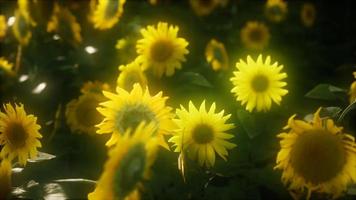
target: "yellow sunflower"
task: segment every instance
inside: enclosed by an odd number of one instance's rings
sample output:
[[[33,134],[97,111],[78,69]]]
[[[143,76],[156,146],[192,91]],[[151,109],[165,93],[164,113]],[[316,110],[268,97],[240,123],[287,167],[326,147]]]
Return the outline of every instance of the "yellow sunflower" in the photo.
[[[91,3],[92,12],[92,16],[90,16],[90,18],[93,23],[95,28],[98,29],[103,30],[112,28],[119,20],[119,19],[122,15],[124,10],[123,8],[126,1],[127,0],[92,0]]]
[[[228,57],[224,44],[214,39],[211,39],[207,46],[205,50],[205,54],[207,62],[211,64],[212,68],[216,71],[220,70],[224,70],[228,69],[229,62],[228,61]]]
[[[316,11],[315,6],[311,3],[304,3],[301,10],[301,19],[303,23],[306,27],[310,27],[314,24],[316,16]]]
[[[28,0],[18,0],[18,4],[19,10],[27,16],[28,16],[31,21],[35,24],[37,24],[34,21],[33,17],[30,15],[35,12],[34,11],[30,11],[31,5],[33,8],[33,4],[35,3],[39,3],[35,0],[34,1]]]
[[[0,39],[4,38],[6,35],[7,28],[6,17],[4,15],[0,15]]]
[[[59,34],[62,37],[69,41],[73,44],[77,44],[81,42],[82,40],[81,33],[81,29],[80,25],[77,21],[75,16],[66,8],[60,6],[56,3],[54,7],[53,13],[51,18],[47,25],[47,32],[55,32]]]
[[[266,4],[265,5],[265,14],[268,19],[269,20],[273,22],[280,22],[285,19],[287,12],[287,3],[282,0],[267,0]]]
[[[110,90],[110,86],[106,83],[103,83],[99,81],[88,81],[84,83],[80,91],[81,91],[82,94],[89,93],[93,93],[102,94],[102,91],[105,90],[107,91]]]
[[[11,177],[12,169],[10,161],[9,161],[6,159],[0,159],[0,199],[8,199],[9,195],[11,192]]]
[[[350,97],[350,103],[353,103],[356,99],[356,80],[355,81],[351,84],[349,93]],[[356,73],[356,72],[353,72],[354,78],[356,79]]]
[[[174,125],[172,121],[173,114],[171,112],[171,108],[165,105],[165,103],[168,97],[162,97],[162,91],[155,95],[151,96],[147,87],[144,90],[140,85],[136,83],[130,93],[119,87],[117,87],[117,94],[112,93],[105,91],[102,93],[110,100],[99,104],[102,105],[96,109],[106,118],[101,123],[96,126],[100,129],[96,133],[101,134],[112,133],[111,139],[107,142],[106,146],[112,146],[120,139],[127,129],[135,129],[140,122],[145,121],[148,123],[153,122],[156,124],[157,130],[157,134],[160,144],[167,149],[169,148],[164,138],[164,134],[170,134],[172,129],[174,129]]]
[[[15,74],[13,67],[13,64],[7,61],[4,57],[0,57],[0,69],[4,71],[6,74],[13,75]]]
[[[190,0],[190,5],[196,15],[200,16],[204,16],[208,15],[213,11],[219,6],[223,7],[227,5],[228,1],[229,0]]]
[[[103,118],[100,114],[96,109],[100,102],[104,101],[104,97],[100,94],[93,93],[87,92],[89,93],[82,94],[78,99],[74,99],[67,104],[65,113],[67,122],[72,132],[86,133],[90,134],[94,134],[97,128],[94,126],[99,123],[100,123]]]
[[[35,158],[37,155],[37,148],[42,146],[38,139],[43,137],[39,134],[40,125],[37,124],[37,118],[33,115],[27,115],[24,109],[23,104],[13,106],[9,103],[6,104],[4,104],[4,112],[0,112],[0,145],[4,146],[1,150],[0,155],[3,158],[7,158],[11,161],[17,157],[20,164],[22,165],[26,165],[27,159],[30,158]]]
[[[356,145],[354,137],[348,134],[342,132],[342,128],[335,125],[332,119],[324,118],[319,118],[320,109],[314,115],[313,122],[307,122],[300,120],[295,120],[295,115],[289,118],[287,126],[284,128],[284,132],[279,134],[281,150],[278,152],[276,169],[283,170],[282,177],[282,182],[289,187],[290,190],[302,193],[307,189],[307,199],[309,199],[312,192],[323,193],[330,195],[334,198],[339,197],[346,189],[348,184],[356,181]]]
[[[165,73],[168,77],[174,74],[176,68],[179,69],[182,67],[181,62],[185,61],[185,56],[189,51],[185,48],[188,46],[188,42],[183,38],[176,37],[179,29],[179,26],[168,26],[168,23],[159,22],[156,29],[154,26],[149,26],[145,29],[141,29],[141,34],[145,38],[138,40],[136,47],[137,52],[139,55],[137,59],[138,62],[143,64],[143,68],[146,69],[149,67],[152,68],[153,72],[156,76],[161,77]]]
[[[226,121],[230,118],[231,114],[224,116],[224,110],[218,113],[215,113],[216,106],[213,102],[208,112],[206,109],[204,100],[198,110],[191,101],[189,104],[189,109],[187,110],[181,105],[181,109],[177,109],[176,113],[178,118],[174,120],[178,128],[175,132],[175,135],[170,138],[168,141],[174,143],[175,148],[174,152],[186,152],[191,159],[198,160],[199,166],[205,166],[208,168],[214,166],[215,160],[215,152],[222,158],[225,160],[228,154],[227,150],[236,147],[236,145],[226,140],[235,137],[232,135],[225,132],[235,127],[232,123],[227,124]]]
[[[261,50],[267,46],[269,42],[270,38],[269,30],[267,26],[261,22],[253,21],[249,21],[242,29],[240,34],[241,40],[245,47],[256,50]]]
[[[146,126],[144,123],[140,123],[134,131],[127,130],[114,148],[109,151],[109,158],[105,164],[104,171],[101,176],[94,191],[88,195],[89,200],[113,200],[117,199],[130,200],[139,200],[140,196],[138,190],[141,181],[146,180],[149,178],[150,169],[154,162],[156,157],[157,145],[157,138],[152,136],[156,133],[156,123],[151,123]]]
[[[119,74],[117,81],[117,85],[122,88],[128,91],[132,90],[132,88],[135,83],[138,83],[142,86],[140,87],[146,87],[147,85],[147,79],[144,73],[144,71],[139,63],[135,61],[132,62],[126,65],[121,65],[119,68],[120,73]]]
[[[234,86],[234,88],[230,91],[237,96],[236,100],[241,102],[242,105],[246,104],[246,109],[251,112],[256,108],[258,112],[259,111],[266,111],[270,109],[272,104],[272,101],[279,105],[282,99],[281,98],[288,93],[288,90],[282,88],[288,84],[282,80],[287,77],[287,73],[282,73],[283,65],[280,65],[276,62],[271,65],[271,59],[268,55],[264,63],[263,60],[262,55],[259,55],[256,62],[249,56],[247,58],[247,63],[241,59],[236,65],[237,71],[234,72],[234,76],[230,79]]]
[[[12,28],[15,38],[19,41],[20,45],[25,46],[28,44],[32,36],[31,30],[32,26],[35,26],[35,23],[33,22],[28,14],[28,12],[23,12],[20,10],[16,10],[15,13],[15,22]]]

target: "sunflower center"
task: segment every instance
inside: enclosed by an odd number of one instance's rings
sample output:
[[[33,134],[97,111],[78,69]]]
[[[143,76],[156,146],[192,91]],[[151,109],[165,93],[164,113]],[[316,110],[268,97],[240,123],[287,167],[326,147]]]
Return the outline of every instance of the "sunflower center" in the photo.
[[[139,72],[129,72],[126,76],[124,82],[124,89],[128,91],[131,91],[133,87],[133,86],[135,83],[139,83],[142,87],[143,84],[141,83],[143,82],[141,76],[140,78],[140,74],[137,73]]]
[[[146,160],[146,153],[144,145],[145,144],[139,143],[130,148],[126,154],[125,154],[120,162],[116,172],[113,178],[113,190],[115,194],[114,196],[119,197],[119,199],[123,199],[134,189],[137,184],[143,177],[145,168]]]
[[[214,58],[220,62],[224,61],[223,60],[223,54],[220,48],[215,47],[214,49],[213,47]]]
[[[204,124],[200,124],[195,127],[194,128],[192,132],[192,137],[195,142],[199,144],[205,144],[211,142],[214,138],[214,133],[212,127],[208,125]]]
[[[105,19],[110,19],[114,17],[119,7],[119,0],[109,0],[106,7],[105,12]]]
[[[214,1],[210,0],[199,0],[199,5],[204,7],[208,7],[212,6]]]
[[[99,102],[94,98],[90,98],[78,104],[75,114],[77,119],[80,124],[88,127],[92,127],[96,124],[98,124],[101,120],[101,119],[100,115],[96,109],[97,106]]]
[[[157,40],[152,46],[150,50],[151,50],[151,58],[155,61],[159,62],[163,62],[167,60],[172,56],[174,48],[171,42],[166,40]]]
[[[263,35],[260,29],[254,28],[256,29],[251,30],[250,34],[249,35],[249,36],[251,40],[251,41],[258,42],[262,41]]]
[[[18,20],[18,29],[20,34],[20,38],[21,36],[22,38],[26,36],[28,34],[29,30],[29,26],[26,20],[23,16],[24,15],[20,15],[19,19]]]
[[[258,92],[262,92],[266,91],[269,85],[269,81],[267,77],[263,75],[256,75],[252,80],[251,82],[251,86],[254,91]]]
[[[314,14],[313,10],[309,9],[308,8],[305,12],[306,18],[309,19],[314,19]]]
[[[24,128],[22,124],[18,123],[13,123],[11,124],[10,124],[7,130],[8,135],[7,136],[9,140],[10,144],[16,148],[20,148],[24,146],[25,146],[27,138],[28,138],[28,134]]]
[[[158,124],[155,113],[152,112],[150,108],[149,109],[146,105],[140,104],[131,104],[133,105],[128,105],[124,108],[117,114],[116,123],[116,128],[122,133],[123,133],[129,128],[135,129],[140,123],[144,121],[147,123],[154,121]]]
[[[342,169],[345,163],[345,151],[341,140],[336,136],[319,128],[314,130],[309,130],[303,134],[299,136],[291,152],[291,164],[294,169],[297,173],[308,181],[314,184],[319,184],[328,181],[336,176]]]
[[[282,11],[281,7],[277,5],[273,5],[275,6],[270,7],[268,10],[269,13],[274,16],[279,16],[283,14]]]

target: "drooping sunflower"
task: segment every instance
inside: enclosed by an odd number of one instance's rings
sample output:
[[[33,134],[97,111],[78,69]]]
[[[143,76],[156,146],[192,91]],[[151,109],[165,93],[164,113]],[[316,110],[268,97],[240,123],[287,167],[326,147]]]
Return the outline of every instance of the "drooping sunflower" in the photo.
[[[356,181],[356,145],[354,137],[348,134],[342,132],[342,128],[335,125],[332,119],[325,118],[321,118],[319,114],[321,109],[317,109],[312,122],[307,122],[295,119],[296,114],[289,118],[287,126],[284,128],[284,132],[279,134],[281,149],[278,154],[275,169],[283,170],[282,175],[282,182],[292,190],[303,193],[307,188],[307,199],[309,199],[312,192],[323,193],[330,195],[334,198],[339,197],[346,189],[348,184]]]
[[[189,51],[187,50],[188,42],[183,38],[176,37],[179,29],[179,26],[173,26],[163,22],[159,22],[156,29],[154,26],[149,26],[145,29],[141,29],[141,33],[144,38],[137,41],[136,49],[138,54],[137,61],[142,64],[144,69],[151,68],[153,72],[156,76],[161,77],[164,73],[168,76],[174,75],[175,69],[181,69],[181,62],[185,61],[185,54],[188,54]]]
[[[99,81],[88,81],[84,83],[80,90],[82,94],[91,93],[103,94],[102,93],[102,91],[105,90],[107,91],[110,90],[110,86],[106,83],[103,83]]]
[[[162,97],[162,91],[151,97],[148,87],[142,88],[139,84],[135,83],[130,93],[119,87],[117,87],[117,94],[111,93],[103,90],[103,93],[105,97],[109,98],[109,101],[101,103],[97,109],[105,118],[101,123],[96,126],[99,128],[96,133],[101,134],[113,133],[111,139],[107,142],[106,146],[111,146],[118,142],[127,129],[135,129],[141,121],[145,121],[148,123],[153,122],[156,124],[157,130],[157,136],[161,145],[167,149],[169,148],[163,136],[170,133],[174,129],[174,125],[172,121],[173,115],[171,112],[171,108],[165,105],[165,103],[168,97]]]
[[[272,21],[273,22],[280,22],[285,19],[287,12],[287,3],[282,0],[267,0],[266,4],[265,5],[265,14],[268,20]]]
[[[32,26],[35,26],[35,24],[31,19],[27,12],[23,12],[20,10],[16,10],[15,13],[15,21],[13,26],[12,29],[15,37],[19,42],[21,46],[26,46],[29,42],[32,36],[32,34],[31,30]]]
[[[168,141],[174,143],[175,148],[174,152],[186,152],[191,159],[198,160],[199,166],[205,166],[208,168],[214,166],[215,160],[215,152],[222,158],[225,160],[228,154],[227,150],[236,147],[236,145],[227,141],[227,139],[233,138],[234,136],[225,132],[235,127],[232,123],[225,123],[230,118],[230,114],[224,116],[224,110],[218,113],[215,113],[216,106],[213,102],[208,112],[206,109],[204,100],[198,110],[190,100],[189,104],[189,108],[187,111],[183,106],[176,111],[177,117],[174,121],[178,128],[175,132],[175,135],[170,138]]]
[[[211,64],[212,68],[216,71],[221,70],[225,70],[227,69],[229,64],[228,57],[224,44],[214,39],[211,39],[207,46],[205,50],[205,54],[207,62]]]
[[[204,16],[208,15],[213,11],[219,6],[226,6],[228,2],[228,0],[190,0],[190,5],[196,15],[200,16]]]
[[[134,84],[137,83],[141,85],[141,87],[146,87],[147,85],[147,79],[141,66],[137,61],[134,61],[126,65],[121,65],[119,68],[120,73],[119,74],[117,81],[117,85],[122,88],[128,91],[132,90]]]
[[[10,161],[9,161],[6,159],[0,159],[0,199],[9,199],[9,195],[11,192],[11,177],[12,169]]]
[[[6,21],[6,17],[4,15],[0,15],[0,39],[4,38],[6,36],[7,26]]]
[[[77,21],[75,16],[71,13],[69,9],[67,8],[62,7],[56,3],[54,7],[53,13],[51,18],[47,25],[47,32],[55,32],[59,34],[62,37],[69,41],[73,44],[77,44],[81,42],[82,40],[81,33],[81,29],[80,25]]]
[[[13,69],[13,64],[7,61],[4,57],[0,57],[0,69],[7,74],[12,75],[16,74],[15,73]]]
[[[255,21],[249,21],[242,29],[240,34],[241,40],[245,47],[256,50],[261,50],[267,46],[269,42],[270,38],[269,30],[267,26],[264,23]]]
[[[92,16],[90,16],[90,18],[94,25],[94,28],[102,30],[109,29],[113,27],[119,20],[123,13],[124,9],[124,5],[126,1],[127,0],[92,0],[91,3],[92,12]]]
[[[67,104],[65,113],[67,122],[72,132],[84,133],[93,134],[95,133],[97,128],[94,126],[99,123],[103,120],[101,115],[96,109],[100,102],[102,102],[105,98],[101,94],[93,93],[88,92],[81,95],[78,99],[74,99]]]
[[[288,90],[282,88],[288,83],[281,81],[287,77],[287,73],[282,73],[283,65],[280,65],[276,62],[271,65],[271,59],[268,55],[264,63],[263,60],[262,55],[259,55],[256,62],[249,55],[246,62],[241,59],[236,65],[237,71],[234,71],[234,76],[230,79],[234,86],[234,88],[230,91],[236,95],[236,100],[241,102],[242,105],[246,104],[246,109],[251,112],[256,108],[258,112],[259,111],[266,111],[270,109],[272,104],[272,101],[279,105],[282,99],[282,97],[288,93]]]
[[[311,3],[304,3],[301,10],[301,17],[300,15],[303,24],[307,27],[312,27],[315,21],[316,15],[316,11],[315,6]]]
[[[113,200],[117,199],[130,200],[139,200],[140,198],[138,188],[141,181],[149,178],[150,169],[154,162],[156,156],[157,146],[157,139],[154,135],[156,131],[156,124],[152,122],[147,125],[140,123],[135,130],[127,130],[114,148],[109,151],[109,158],[105,164],[103,172],[94,191],[88,195],[89,200]]]
[[[0,145],[4,145],[0,153],[1,158],[7,158],[11,161],[17,157],[20,164],[25,166],[28,158],[35,158],[38,152],[37,148],[42,146],[39,140],[42,136],[39,132],[40,127],[37,123],[37,118],[33,115],[27,115],[24,109],[23,104],[13,106],[9,103],[6,104],[4,104],[4,112],[0,112]]]
[[[350,97],[350,103],[354,103],[352,102],[356,101],[356,80],[355,81],[351,84],[349,93]],[[356,72],[353,72],[354,78],[356,79],[356,73]]]

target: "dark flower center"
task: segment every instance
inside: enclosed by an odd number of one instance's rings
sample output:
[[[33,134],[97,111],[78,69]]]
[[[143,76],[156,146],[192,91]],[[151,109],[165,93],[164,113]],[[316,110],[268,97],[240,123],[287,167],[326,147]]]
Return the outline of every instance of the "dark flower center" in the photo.
[[[251,31],[249,35],[250,39],[250,40],[254,42],[258,42],[262,41],[263,37],[263,34],[261,30],[257,28],[256,28],[252,30]]]
[[[316,129],[312,130],[308,130],[303,134],[299,136],[294,145],[291,152],[291,164],[295,171],[307,181],[315,184],[319,184],[330,180],[340,173],[345,163],[345,150],[342,143],[341,139],[337,136],[327,132],[321,129]]]
[[[266,91],[269,85],[269,81],[267,77],[263,75],[257,75],[252,79],[251,84],[252,89],[256,92],[262,92]]]
[[[110,19],[114,17],[118,10],[119,6],[119,0],[108,0],[108,2],[105,12],[105,17],[106,19]]]
[[[210,125],[202,124],[200,124],[195,127],[194,128],[192,132],[192,137],[195,142],[199,144],[205,144],[211,142],[214,138],[214,133],[212,127],[208,126]]]
[[[172,56],[174,47],[173,46],[171,43],[171,42],[164,40],[157,40],[152,46],[150,50],[151,52],[151,58],[155,61],[159,62],[163,62],[167,60]]]
[[[20,148],[24,146],[25,146],[27,138],[28,138],[28,134],[24,128],[22,124],[18,123],[13,123],[9,125],[6,132],[8,133],[7,136],[11,145],[16,148]]]

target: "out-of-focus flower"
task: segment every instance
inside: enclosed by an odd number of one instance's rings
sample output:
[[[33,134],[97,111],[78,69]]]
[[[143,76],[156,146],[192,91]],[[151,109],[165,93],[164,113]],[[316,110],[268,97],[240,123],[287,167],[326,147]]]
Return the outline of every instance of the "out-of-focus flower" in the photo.
[[[196,15],[200,16],[204,16],[208,15],[218,7],[225,7],[227,4],[229,0],[189,0],[191,7],[196,14]]]
[[[16,10],[15,13],[15,22],[12,28],[15,38],[19,41],[20,45],[25,46],[28,44],[32,36],[32,34],[31,30],[32,26],[35,26],[35,23],[33,22],[28,14],[28,12],[23,12],[20,10]]]
[[[156,130],[160,145],[161,145],[167,149],[169,148],[165,140],[164,135],[170,134],[174,126],[172,120],[173,116],[172,109],[164,104],[169,97],[162,97],[162,91],[155,95],[151,96],[147,87],[143,88],[138,84],[134,84],[133,88],[130,93],[119,87],[117,87],[117,94],[112,93],[105,91],[103,91],[104,96],[110,100],[101,103],[97,109],[105,118],[101,123],[96,126],[98,127],[97,134],[112,134],[111,139],[107,142],[106,146],[114,146],[128,129],[135,129],[140,123],[144,121],[148,123],[153,122],[156,126]]]
[[[9,196],[11,192],[11,177],[12,169],[10,161],[6,159],[0,159],[0,199],[9,199]]]
[[[240,34],[241,40],[244,45],[247,48],[255,50],[261,50],[267,46],[269,42],[270,38],[270,36],[269,31],[267,26],[261,22],[254,21],[250,21],[243,27]]]
[[[57,4],[55,4],[53,13],[51,18],[47,25],[47,31],[50,32],[55,32],[59,34],[60,36],[69,41],[73,44],[77,44],[81,42],[82,40],[81,33],[81,28],[74,15],[66,8],[62,7]]]
[[[22,165],[26,165],[28,158],[35,158],[38,152],[37,148],[42,146],[39,140],[42,136],[39,132],[40,127],[37,123],[37,118],[33,115],[27,115],[24,109],[23,104],[13,106],[9,103],[3,105],[4,107],[4,112],[0,112],[0,143],[3,147],[1,150],[0,156],[3,158],[7,158],[11,161],[17,157],[19,162]]]
[[[127,0],[91,0],[90,4],[91,10],[91,14],[90,19],[93,23],[95,28],[98,29],[103,30],[112,28],[119,20],[123,13],[124,9],[124,5],[126,1]]]
[[[347,188],[348,184],[356,182],[356,145],[354,137],[343,132],[341,127],[336,126],[332,119],[325,118],[321,118],[319,114],[321,109],[318,109],[311,122],[304,121],[295,119],[296,115],[290,116],[288,123],[283,132],[279,134],[281,148],[276,159],[277,164],[274,168],[282,170],[282,182],[292,191],[296,193],[304,193],[305,189],[307,190],[307,198],[309,200],[312,192],[321,193],[325,193],[333,198],[338,198]]]
[[[301,10],[301,18],[302,22],[306,27],[310,27],[314,24],[316,16],[316,10],[314,4],[310,3],[304,3]]]
[[[0,15],[0,39],[4,38],[6,36],[7,26],[6,17],[4,15]]]
[[[285,19],[287,12],[287,3],[282,0],[267,0],[266,4],[265,5],[265,14],[268,19],[269,20],[273,22],[280,22]]]
[[[287,77],[287,73],[282,73],[283,65],[280,65],[276,62],[271,65],[271,59],[268,55],[264,63],[263,60],[262,55],[259,55],[256,62],[249,55],[246,62],[241,59],[236,65],[237,71],[234,71],[234,76],[230,79],[235,87],[230,91],[236,95],[236,100],[241,102],[242,105],[246,104],[246,109],[251,112],[256,108],[258,112],[270,110],[272,103],[272,101],[279,105],[282,99],[282,97],[288,93],[288,90],[282,88],[288,83],[281,81]]]
[[[9,62],[4,57],[0,57],[0,71],[1,69],[4,73],[5,71],[5,74],[9,75],[13,76],[11,75],[15,75],[15,73],[13,68],[13,64]]]
[[[147,79],[145,74],[144,71],[141,66],[137,61],[134,61],[126,65],[121,65],[119,68],[119,75],[117,81],[117,85],[122,88],[128,91],[132,90],[134,84],[136,83],[140,84],[143,88],[147,86]]]
[[[178,128],[175,132],[175,135],[170,138],[168,142],[173,142],[175,147],[175,152],[180,152],[185,151],[192,160],[197,160],[200,166],[205,166],[208,168],[213,167],[215,163],[215,152],[222,158],[225,160],[228,154],[227,150],[236,147],[236,145],[227,141],[227,139],[232,139],[234,136],[225,132],[235,127],[233,124],[227,124],[226,121],[230,118],[231,114],[224,116],[224,110],[218,113],[215,113],[215,103],[213,103],[208,112],[206,109],[204,100],[198,110],[190,100],[189,105],[189,109],[187,110],[182,106],[176,112],[178,118],[174,120]]]
[[[182,67],[181,62],[185,62],[185,54],[189,53],[188,49],[187,51],[188,42],[183,38],[176,37],[179,30],[179,26],[173,26],[163,22],[159,22],[156,29],[154,26],[147,26],[147,28],[141,30],[141,32],[143,39],[138,40],[136,47],[138,55],[137,61],[142,64],[144,69],[150,68],[156,76],[160,77],[164,74],[169,76],[174,75],[175,69],[179,69]]]
[[[228,57],[224,44],[214,39],[211,39],[209,43],[207,45],[205,50],[205,54],[207,62],[212,66],[213,70],[217,71],[220,70],[224,70],[228,69],[229,61],[228,62]]]
[[[72,132],[94,134],[97,128],[96,129],[95,125],[101,122],[103,118],[99,112],[96,109],[100,102],[101,102],[105,99],[102,94],[88,92],[81,95],[78,99],[74,99],[67,104],[65,113],[66,115],[67,122]]]
[[[82,94],[91,93],[103,94],[102,93],[103,90],[108,91],[110,90],[110,86],[106,83],[103,83],[99,81],[89,81],[84,83],[80,91],[81,91]]]
[[[356,99],[356,80],[355,81],[351,84],[349,93],[350,97],[350,103],[353,103]],[[356,72],[353,72],[354,78],[356,79],[356,73]]]
[[[142,181],[149,179],[150,169],[154,162],[156,157],[157,147],[157,139],[155,135],[157,128],[155,123],[152,122],[147,125],[140,123],[136,129],[130,129],[125,132],[114,148],[109,151],[109,158],[105,164],[103,172],[94,191],[88,195],[88,200],[114,200],[118,199],[127,200],[139,200],[140,197],[138,189]]]

